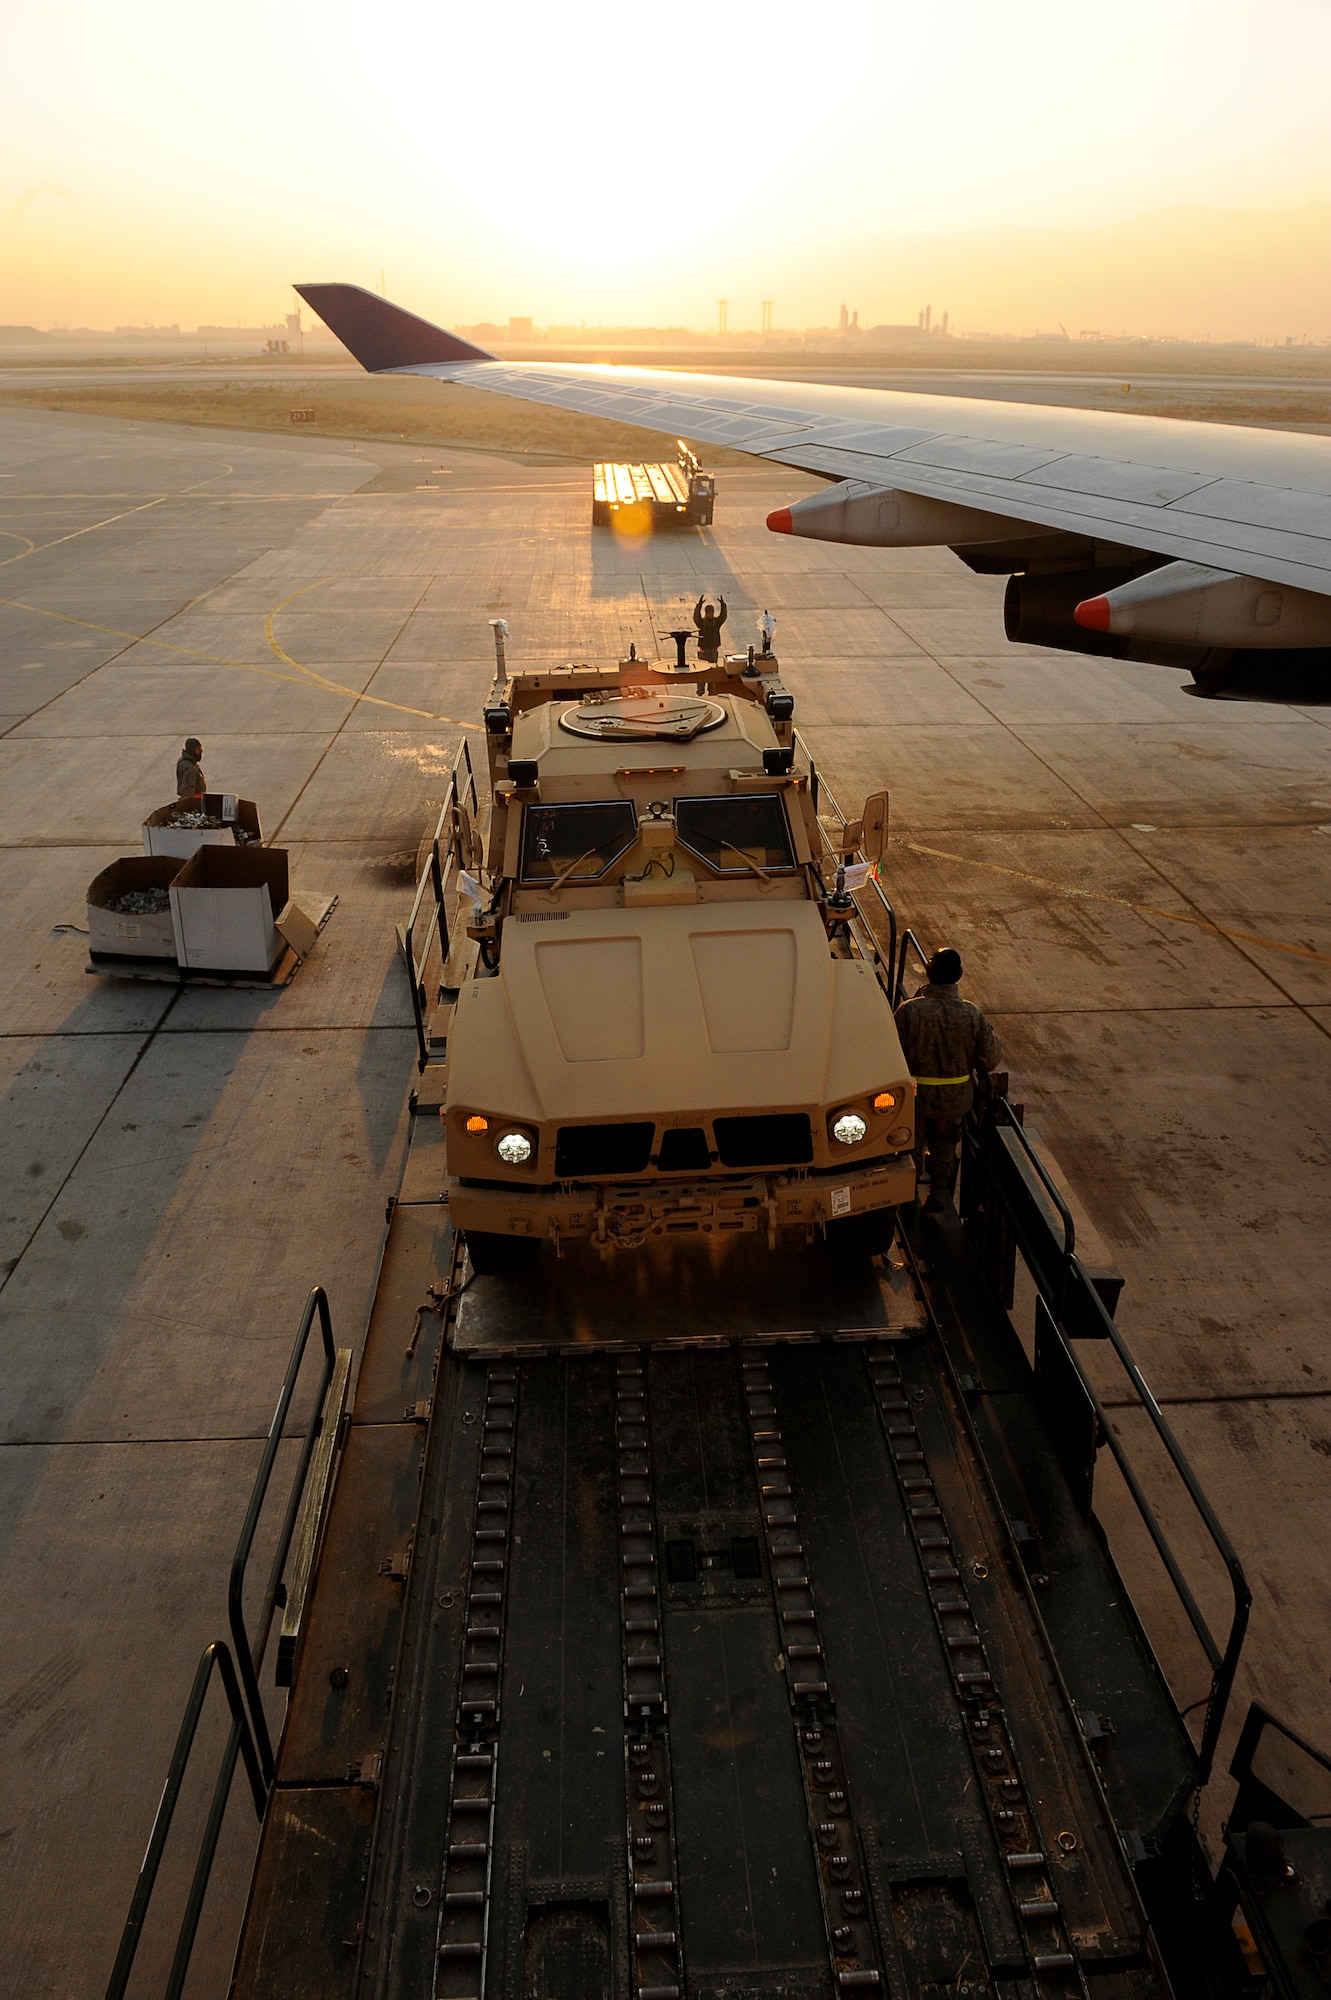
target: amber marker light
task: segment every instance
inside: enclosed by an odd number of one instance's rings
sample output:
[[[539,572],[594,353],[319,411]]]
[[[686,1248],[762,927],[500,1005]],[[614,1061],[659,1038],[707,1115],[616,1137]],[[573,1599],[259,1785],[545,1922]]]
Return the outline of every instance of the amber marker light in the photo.
[[[897,1101],[895,1094],[890,1091],[883,1091],[874,1096],[873,1107],[876,1112],[886,1112],[895,1108]]]
[[[471,1133],[483,1133],[489,1130],[489,1120],[482,1115],[473,1115],[466,1120],[466,1130]]]

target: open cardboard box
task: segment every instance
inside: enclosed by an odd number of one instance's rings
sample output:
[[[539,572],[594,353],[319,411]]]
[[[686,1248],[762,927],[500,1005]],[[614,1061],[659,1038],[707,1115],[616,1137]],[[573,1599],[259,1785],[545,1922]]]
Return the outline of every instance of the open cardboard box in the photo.
[[[288,854],[284,849],[206,845],[200,846],[179,871],[170,885],[176,959],[182,968],[269,974],[286,946],[275,919],[285,913],[289,900]]]
[[[182,808],[180,800],[152,811],[141,829],[145,855],[169,855],[187,859],[201,846],[236,847],[234,828],[240,827],[252,838],[248,844],[258,844],[263,839],[256,803],[233,795],[205,793],[202,799],[202,811],[226,822],[221,827],[194,829],[174,826],[170,823]]]
[[[183,865],[177,856],[137,855],[115,860],[96,877],[86,891],[90,952],[126,956],[173,959],[177,956],[171,909],[155,914],[124,914],[105,907],[127,891],[169,887]]]

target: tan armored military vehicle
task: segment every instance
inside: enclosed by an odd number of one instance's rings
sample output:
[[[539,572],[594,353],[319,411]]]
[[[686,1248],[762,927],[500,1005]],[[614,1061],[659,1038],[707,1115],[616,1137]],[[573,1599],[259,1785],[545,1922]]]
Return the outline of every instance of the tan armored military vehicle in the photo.
[[[837,887],[838,852],[821,827],[774,657],[747,655],[709,666],[653,668],[631,657],[608,670],[582,666],[498,675],[485,712],[492,792],[483,887],[469,930],[479,952],[459,991],[448,1039],[446,1123],[450,1211],[478,1273],[514,1270],[537,1245],[581,1237],[623,1248],[682,1233],[762,1232],[774,1248],[783,1231],[884,1247],[895,1206],[913,1195],[913,1088],[888,1001],[850,897]],[[874,822],[885,833],[885,797]]]

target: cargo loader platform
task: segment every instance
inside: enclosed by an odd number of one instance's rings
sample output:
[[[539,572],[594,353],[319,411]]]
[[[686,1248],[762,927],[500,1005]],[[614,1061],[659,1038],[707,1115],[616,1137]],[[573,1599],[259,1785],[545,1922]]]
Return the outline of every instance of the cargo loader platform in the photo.
[[[325,1409],[326,1473],[311,1485],[296,1531],[278,1661],[289,1702],[261,1798],[262,1835],[231,1991],[240,2000],[302,1995],[486,2000],[772,2000],[876,1991],[933,2000],[941,1989],[992,1997],[1241,1993],[1243,1965],[1198,1847],[1189,1809],[1208,1773],[1247,1617],[1243,1578],[1180,1454],[1176,1468],[1231,1577],[1235,1612],[1227,1637],[1196,1623],[1213,1694],[1190,1734],[1093,1510],[1096,1452],[1121,1449],[1076,1359],[1080,1337],[1106,1341],[1138,1378],[1098,1291],[1067,1243],[1073,1218],[1047,1162],[998,1102],[968,1132],[962,1219],[905,1217],[886,1258],[846,1257],[813,1246],[752,1283],[752,1242],[669,1244],[663,1253],[611,1252],[599,1284],[550,1246],[526,1279],[476,1278],[448,1225],[435,1109],[423,1091],[349,1417]],[[1000,1296],[1018,1256],[1041,1289],[1033,1364]],[[1195,1610],[1190,1587],[1162,1535],[1161,1557]],[[230,1759],[250,1726],[239,1706]]]
[[[688,447],[679,441],[676,461],[645,463],[598,462],[593,469],[592,525],[617,526],[633,530],[658,526],[708,526],[714,518],[715,482]]]

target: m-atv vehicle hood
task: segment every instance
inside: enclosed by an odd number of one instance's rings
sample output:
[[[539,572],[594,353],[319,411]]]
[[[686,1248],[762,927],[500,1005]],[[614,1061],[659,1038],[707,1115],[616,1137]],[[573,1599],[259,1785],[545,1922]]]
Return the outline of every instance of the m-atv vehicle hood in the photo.
[[[450,1039],[450,1099],[504,1116],[535,1121],[656,1118],[684,1112],[817,1105],[875,1090],[906,1072],[887,1002],[870,965],[831,957],[822,917],[813,903],[776,900],[631,909],[555,910],[512,916],[505,922],[499,976],[465,983]]]

